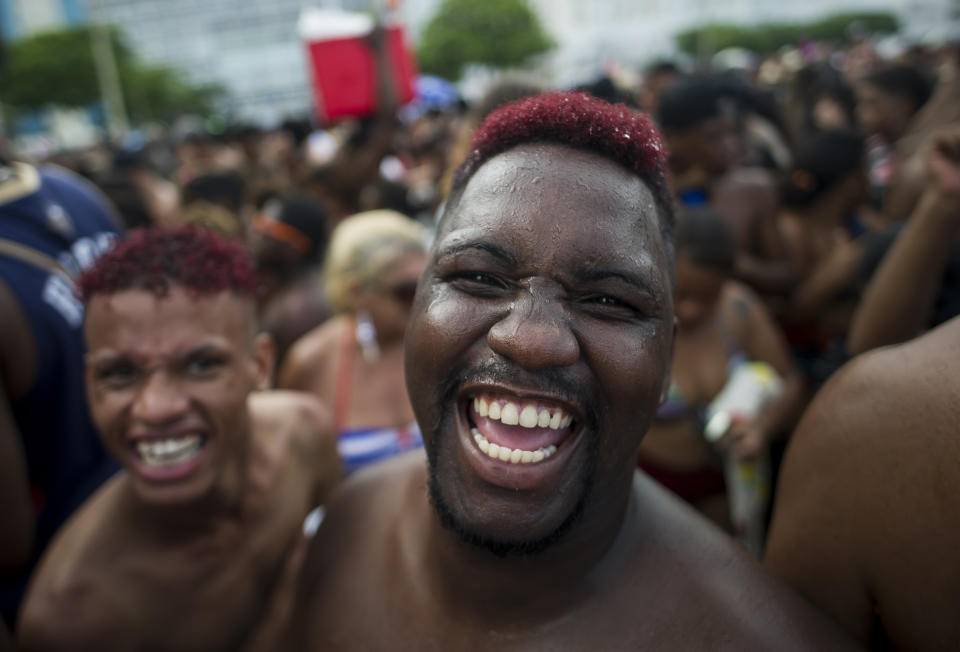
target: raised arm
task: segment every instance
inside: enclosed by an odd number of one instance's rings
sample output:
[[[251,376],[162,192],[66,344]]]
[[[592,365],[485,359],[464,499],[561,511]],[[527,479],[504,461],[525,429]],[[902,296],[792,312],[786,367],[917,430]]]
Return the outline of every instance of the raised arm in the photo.
[[[342,147],[335,158],[329,165],[335,186],[342,192],[359,192],[365,184],[378,174],[380,163],[390,149],[396,121],[397,99],[396,84],[389,55],[388,36],[383,26],[378,24],[366,41],[373,53],[376,79],[376,110],[368,139],[360,146],[356,148],[347,146]]]
[[[960,230],[960,127],[938,134],[932,141],[928,151],[929,181],[918,205],[871,279],[851,324],[847,347],[850,354],[858,354],[871,349],[908,340],[923,332],[929,323],[944,271]]]

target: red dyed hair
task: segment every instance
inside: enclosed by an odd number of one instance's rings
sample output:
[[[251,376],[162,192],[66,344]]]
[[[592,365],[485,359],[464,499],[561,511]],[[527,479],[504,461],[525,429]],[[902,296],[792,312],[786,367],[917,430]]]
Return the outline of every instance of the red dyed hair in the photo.
[[[622,104],[610,104],[585,93],[551,92],[513,102],[491,113],[481,125],[474,136],[470,152],[454,177],[449,205],[455,204],[470,178],[489,159],[519,145],[538,142],[553,143],[591,152],[614,161],[642,179],[651,191],[660,209],[661,227],[667,235],[671,234],[674,218],[673,201],[666,182],[666,150],[658,131],[649,117]]]
[[[96,262],[79,280],[78,286],[82,299],[87,300],[99,293],[110,294],[133,288],[150,291],[159,296],[166,295],[172,283],[199,295],[209,295],[229,290],[244,296],[252,296],[258,284],[250,257],[242,246],[208,230],[190,224],[173,229],[154,228],[133,230],[113,249],[100,257]]]

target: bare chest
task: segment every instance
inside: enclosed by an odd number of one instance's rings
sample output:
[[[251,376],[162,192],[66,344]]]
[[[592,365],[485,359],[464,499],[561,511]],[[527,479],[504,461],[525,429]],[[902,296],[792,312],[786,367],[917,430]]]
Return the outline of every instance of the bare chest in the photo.
[[[125,632],[130,644],[127,649],[147,651],[160,650],[196,651],[235,650],[255,624],[267,595],[276,569],[248,546],[240,542],[226,541],[208,546],[202,542],[184,549],[167,550],[133,549],[118,553],[111,564],[101,569],[102,579],[99,585],[112,592],[111,601],[117,610],[116,618],[124,625],[117,630]]]

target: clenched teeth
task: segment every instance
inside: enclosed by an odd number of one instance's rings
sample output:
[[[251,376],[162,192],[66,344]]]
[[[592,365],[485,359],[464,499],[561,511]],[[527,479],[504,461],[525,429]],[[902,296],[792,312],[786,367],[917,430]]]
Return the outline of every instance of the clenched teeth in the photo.
[[[202,438],[196,434],[182,438],[148,441],[141,441],[137,443],[136,448],[140,457],[148,466],[157,467],[169,467],[184,463],[198,452],[202,443]]]
[[[550,408],[528,404],[523,406],[511,401],[502,402],[494,400],[489,402],[483,397],[475,397],[473,405],[475,412],[481,417],[485,417],[500,422],[505,425],[518,425],[525,428],[549,428],[555,430],[566,429],[572,422],[573,418],[559,408]]]
[[[552,456],[558,448],[554,445],[540,448],[534,451],[513,449],[490,442],[481,434],[477,428],[472,428],[471,433],[480,450],[489,457],[513,464],[528,464],[540,462]]]

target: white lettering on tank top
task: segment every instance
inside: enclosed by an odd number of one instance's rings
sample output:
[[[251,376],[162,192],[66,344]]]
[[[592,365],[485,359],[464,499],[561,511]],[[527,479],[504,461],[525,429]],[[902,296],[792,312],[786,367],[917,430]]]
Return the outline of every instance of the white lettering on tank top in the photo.
[[[82,325],[84,306],[76,295],[73,285],[61,276],[56,274],[51,274],[47,279],[43,291],[43,298],[46,303],[57,311],[72,328],[78,328]]]

